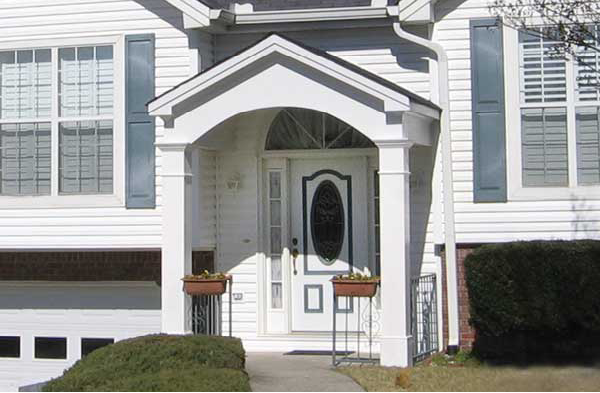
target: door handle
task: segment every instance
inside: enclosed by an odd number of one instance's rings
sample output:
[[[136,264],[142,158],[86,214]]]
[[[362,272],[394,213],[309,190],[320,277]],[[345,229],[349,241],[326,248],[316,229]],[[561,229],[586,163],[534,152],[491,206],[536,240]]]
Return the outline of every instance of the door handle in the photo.
[[[296,262],[297,256],[298,258],[299,253],[297,248],[293,248],[292,253],[293,270],[293,274],[296,275],[297,275]]]

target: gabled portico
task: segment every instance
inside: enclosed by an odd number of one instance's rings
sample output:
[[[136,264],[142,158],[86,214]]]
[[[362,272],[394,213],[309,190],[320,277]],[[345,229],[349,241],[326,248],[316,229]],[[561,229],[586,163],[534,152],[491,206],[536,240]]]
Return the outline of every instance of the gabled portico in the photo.
[[[377,148],[380,189],[381,284],[382,325],[380,342],[382,365],[407,366],[411,364],[410,285],[410,156],[413,145],[430,146],[435,144],[437,131],[435,125],[440,111],[436,106],[390,82],[327,54],[277,35],[271,35],[244,51],[214,66],[153,100],[149,105],[150,114],[163,118],[166,130],[164,138],[157,144],[162,154],[163,208],[162,331],[169,333],[187,333],[186,299],[181,289],[180,279],[191,270],[191,179],[193,175],[190,156],[191,150],[203,144],[208,134],[221,124],[239,114],[281,108],[301,108],[327,114],[352,127],[370,140]]]

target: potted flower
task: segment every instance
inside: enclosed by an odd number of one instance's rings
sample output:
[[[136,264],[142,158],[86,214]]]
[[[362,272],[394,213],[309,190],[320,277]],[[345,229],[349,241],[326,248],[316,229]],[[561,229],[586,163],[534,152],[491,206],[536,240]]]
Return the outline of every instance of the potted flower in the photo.
[[[206,270],[198,275],[186,275],[182,280],[184,284],[183,290],[189,295],[221,295],[226,292],[226,282],[231,279],[231,276],[223,273],[210,273]]]
[[[350,273],[348,274],[335,276],[330,280],[333,284],[334,292],[336,296],[370,297],[372,297],[376,294],[377,288],[380,282],[380,278],[376,276],[370,276],[359,273]]]

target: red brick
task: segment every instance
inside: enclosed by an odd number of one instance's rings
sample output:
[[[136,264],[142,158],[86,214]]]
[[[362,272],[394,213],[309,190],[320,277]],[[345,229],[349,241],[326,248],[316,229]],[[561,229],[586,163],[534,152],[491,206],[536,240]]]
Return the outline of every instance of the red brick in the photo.
[[[468,290],[466,284],[464,268],[464,259],[478,246],[461,245],[457,245],[457,270],[459,326],[459,347],[463,349],[470,349],[475,339],[475,331],[469,323],[470,316],[468,294]],[[445,253],[442,253],[442,289],[443,329],[444,347],[448,346],[448,317],[447,304],[448,300],[447,291],[446,262]]]
[[[69,251],[67,252],[8,252],[0,253],[0,281],[154,281],[160,284],[161,276],[161,251],[109,251],[87,252]],[[194,251],[192,257],[193,272],[196,273],[205,270],[214,271],[214,255],[212,251]]]

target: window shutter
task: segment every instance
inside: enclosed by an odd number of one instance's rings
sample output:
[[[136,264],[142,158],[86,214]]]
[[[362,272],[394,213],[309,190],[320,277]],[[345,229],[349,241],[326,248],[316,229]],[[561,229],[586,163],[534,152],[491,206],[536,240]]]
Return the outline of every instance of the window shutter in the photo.
[[[154,35],[134,35],[126,37],[126,204],[127,208],[155,208],[155,123],[154,118],[148,115],[146,104],[155,96],[155,80]]]
[[[470,22],[471,51],[472,112],[473,144],[474,202],[506,202],[506,158],[504,103],[502,31],[500,21],[496,19],[478,19]]]

